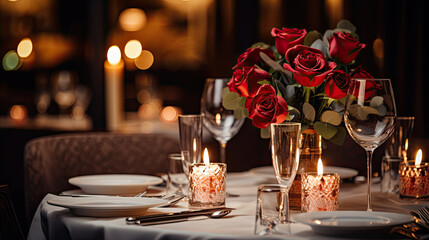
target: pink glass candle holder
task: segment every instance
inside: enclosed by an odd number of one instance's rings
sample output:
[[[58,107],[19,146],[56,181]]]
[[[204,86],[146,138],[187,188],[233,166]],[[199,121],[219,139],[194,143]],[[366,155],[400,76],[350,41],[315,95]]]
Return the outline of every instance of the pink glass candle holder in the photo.
[[[424,162],[420,164],[416,165],[414,160],[400,163],[399,171],[400,179],[399,188],[400,198],[429,198],[429,164]]]
[[[339,209],[339,193],[340,177],[338,173],[324,173],[323,175],[319,175],[315,173],[302,173],[302,194],[301,211],[304,212],[329,211],[335,211]]]
[[[189,165],[189,206],[192,207],[205,208],[223,206],[225,205],[226,189],[226,171],[227,165],[224,163],[212,163],[208,164],[202,163],[197,163]]]

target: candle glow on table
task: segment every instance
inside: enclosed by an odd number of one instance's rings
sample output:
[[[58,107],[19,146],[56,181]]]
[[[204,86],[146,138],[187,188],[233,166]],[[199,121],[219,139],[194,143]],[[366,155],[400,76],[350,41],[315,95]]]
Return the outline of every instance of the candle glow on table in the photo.
[[[121,58],[121,54],[120,50],[118,46],[114,45],[109,48],[107,55],[107,59],[104,64],[105,76],[105,87],[106,109],[106,124],[108,130],[116,130],[123,119],[123,113],[124,115],[123,107],[124,103],[123,92],[123,81],[124,63]]]
[[[400,197],[419,198],[425,198],[429,197],[429,163],[422,163],[422,151],[421,149],[417,152],[415,161],[410,160],[402,162],[400,165],[399,172],[400,178],[399,189]]]
[[[189,165],[189,207],[210,207],[223,206],[225,205],[226,187],[226,164],[222,163],[210,163],[207,149],[205,149],[203,158],[205,163],[194,163]]]
[[[323,173],[323,165],[321,159],[319,159],[318,164],[318,173],[311,172],[307,173],[302,173],[302,192],[301,211],[304,212],[329,211],[335,211],[339,209],[339,187],[340,177],[338,173]]]

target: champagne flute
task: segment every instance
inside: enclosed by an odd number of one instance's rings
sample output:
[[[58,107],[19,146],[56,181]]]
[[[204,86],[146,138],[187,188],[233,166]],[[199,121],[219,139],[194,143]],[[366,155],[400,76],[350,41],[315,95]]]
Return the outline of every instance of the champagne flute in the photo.
[[[245,119],[236,119],[234,116],[234,111],[225,109],[222,104],[223,92],[224,89],[227,85],[229,79],[223,78],[219,78],[215,79],[207,79],[204,88],[201,100],[201,113],[203,116],[203,123],[205,127],[210,133],[220,144],[220,163],[226,163],[226,144],[232,137],[236,135],[244,123]]]
[[[349,86],[344,115],[344,121],[348,132],[355,142],[365,149],[367,157],[367,211],[372,211],[371,198],[372,155],[375,149],[386,141],[390,137],[394,130],[395,120],[397,115],[395,101],[392,87],[389,79],[352,79]]]
[[[295,123],[289,122],[287,123],[281,123],[271,124],[271,148],[272,162],[274,169],[276,177],[278,183],[286,187],[286,194],[289,195],[289,190],[296,175],[299,163],[300,151],[301,123]],[[287,214],[286,218],[289,222],[289,203],[287,200],[286,206]],[[285,197],[288,199],[288,196]]]

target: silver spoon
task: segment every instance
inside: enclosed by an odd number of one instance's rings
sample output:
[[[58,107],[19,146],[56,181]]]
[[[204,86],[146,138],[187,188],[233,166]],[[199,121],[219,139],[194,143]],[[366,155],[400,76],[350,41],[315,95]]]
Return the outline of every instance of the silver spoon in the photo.
[[[225,210],[220,210],[212,212],[201,214],[189,216],[181,216],[179,215],[165,218],[161,218],[153,220],[149,219],[145,220],[138,220],[133,223],[143,226],[145,226],[159,224],[173,223],[177,222],[188,221],[190,217],[201,216],[206,216],[214,219],[221,218],[231,213],[232,209],[223,209]]]

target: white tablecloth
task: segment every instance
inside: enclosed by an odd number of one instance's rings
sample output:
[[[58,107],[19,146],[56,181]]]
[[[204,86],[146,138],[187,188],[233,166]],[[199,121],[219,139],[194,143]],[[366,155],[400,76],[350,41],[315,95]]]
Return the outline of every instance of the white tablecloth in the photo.
[[[73,215],[65,208],[48,205],[47,200],[59,197],[49,194],[42,200],[31,224],[28,239],[89,239],[93,240],[98,239],[114,240],[121,239],[175,239],[179,240],[184,239],[278,239],[332,239],[332,238],[315,235],[307,225],[296,223],[291,224],[291,235],[273,235],[262,237],[253,235],[255,218],[257,185],[265,183],[275,183],[275,178],[251,172],[229,173],[227,181],[227,191],[233,194],[239,194],[240,197],[227,198],[226,206],[236,208],[230,215],[220,219],[198,218],[183,222],[147,226],[127,225],[124,218],[101,218],[79,217]],[[426,203],[412,200],[400,200],[398,195],[379,193],[379,185],[373,185],[373,211],[384,211],[408,214],[410,209],[417,209]],[[366,184],[346,183],[341,183],[340,190],[340,210],[366,210]],[[157,208],[149,209],[148,213],[152,212],[185,210],[188,202],[182,202],[173,208]],[[291,211],[292,215],[299,213],[298,211]]]

